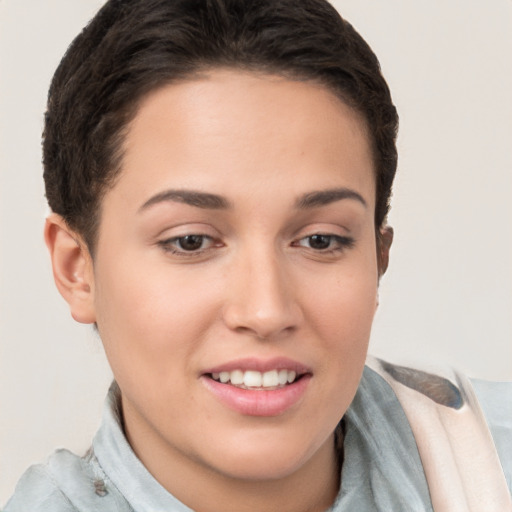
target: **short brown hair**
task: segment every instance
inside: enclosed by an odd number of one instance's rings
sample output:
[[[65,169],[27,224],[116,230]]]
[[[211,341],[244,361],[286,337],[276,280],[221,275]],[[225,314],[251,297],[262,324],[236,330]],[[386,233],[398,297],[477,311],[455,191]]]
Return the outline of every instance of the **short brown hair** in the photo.
[[[365,118],[373,149],[377,192],[375,218],[376,229],[384,223],[388,210],[392,184],[397,164],[396,138],[398,117],[376,56],[355,29],[325,0],[109,0],[72,43],[54,75],[49,92],[43,140],[44,175],[47,199],[52,210],[62,216],[71,228],[80,233],[93,253],[100,216],[101,199],[120,171],[124,135],[142,97],[152,90],[165,84],[189,78],[208,68],[225,67],[267,72],[301,80],[314,80],[326,85]]]

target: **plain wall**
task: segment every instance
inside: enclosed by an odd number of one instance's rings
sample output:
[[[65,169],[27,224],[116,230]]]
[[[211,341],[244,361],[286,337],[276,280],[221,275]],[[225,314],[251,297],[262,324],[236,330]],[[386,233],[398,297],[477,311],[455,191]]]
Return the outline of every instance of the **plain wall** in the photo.
[[[371,352],[394,362],[450,364],[474,377],[499,380],[512,378],[512,1],[500,0],[485,3],[480,0],[374,0],[340,0],[334,3],[370,44],[379,57],[401,117],[399,144],[400,161],[390,220],[396,231],[390,267],[381,284],[380,303],[372,338]],[[41,235],[46,211],[41,173],[40,137],[47,90],[51,76],[68,44],[101,4],[100,0],[0,0],[0,504],[5,502],[24,469],[62,445],[80,454],[86,450],[98,425],[104,396],[111,378],[99,340],[89,326],[75,324],[53,284],[49,262]]]

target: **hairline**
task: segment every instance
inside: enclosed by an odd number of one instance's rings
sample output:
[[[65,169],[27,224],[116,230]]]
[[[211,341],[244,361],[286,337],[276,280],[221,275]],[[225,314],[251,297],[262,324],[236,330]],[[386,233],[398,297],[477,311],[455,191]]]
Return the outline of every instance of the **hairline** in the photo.
[[[176,77],[161,80],[146,88],[142,86],[131,101],[118,110],[125,112],[123,124],[118,131],[112,134],[115,149],[113,153],[111,168],[105,174],[110,177],[99,192],[96,198],[96,207],[93,216],[93,220],[88,233],[79,233],[84,241],[93,260],[96,252],[101,226],[102,207],[104,199],[108,192],[115,187],[122,174],[122,166],[126,151],[126,139],[133,123],[140,110],[149,97],[157,93],[168,86],[182,84],[210,78],[212,72],[225,71],[241,72],[256,76],[281,78],[289,81],[309,83],[319,86],[330,92],[359,118],[364,135],[368,140],[372,160],[376,199],[378,191],[377,184],[377,161],[375,143],[371,134],[368,120],[363,112],[356,106],[354,101],[340,87],[336,87],[325,78],[311,76],[307,70],[303,71],[297,69],[274,66],[267,64],[230,62],[230,63],[198,62],[195,68]],[[380,226],[375,222],[375,228],[378,236]],[[377,200],[375,204],[374,219],[377,209]],[[386,224],[384,218],[382,224]]]

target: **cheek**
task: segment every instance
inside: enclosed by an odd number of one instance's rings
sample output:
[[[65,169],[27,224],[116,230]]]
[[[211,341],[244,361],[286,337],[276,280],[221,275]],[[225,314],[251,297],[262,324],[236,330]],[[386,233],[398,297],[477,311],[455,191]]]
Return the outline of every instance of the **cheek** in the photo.
[[[171,273],[168,265],[143,265],[139,260],[136,265],[127,256],[117,260],[115,265],[104,265],[97,267],[97,287],[95,291],[95,301],[98,329],[108,357],[116,378],[121,379],[123,373],[135,372],[140,376],[166,378],[169,374],[169,365],[182,364],[194,350],[200,342],[208,324],[214,313],[212,306],[214,300],[209,290],[182,274]],[[134,273],[133,268],[144,269]]]
[[[322,407],[334,414],[333,418],[346,410],[355,393],[364,367],[377,300],[377,287],[378,279],[375,258],[369,253],[366,259],[364,254],[353,260],[354,264],[339,267],[339,271],[316,281],[316,293],[308,294],[309,323],[312,330],[316,332],[322,342],[317,346],[321,371],[324,376],[325,392],[322,396]]]
[[[317,279],[309,282],[307,298],[309,304],[308,309],[312,316],[312,321],[317,328],[325,333],[328,339],[340,340],[345,345],[358,345],[362,342],[367,342],[370,332],[377,303],[377,288],[378,278],[376,265],[370,260],[368,265],[362,260],[350,268],[340,267],[339,271],[327,276],[323,279]]]
[[[333,412],[335,419],[341,410],[343,414],[355,394],[364,366],[376,307],[377,287],[377,272],[370,266],[356,269],[352,272],[344,272],[337,276],[337,279],[324,286],[324,293],[310,297],[310,324],[319,335],[322,341],[320,348],[322,352],[320,359],[321,373],[326,377],[324,383],[328,391],[323,395],[325,410]]]
[[[314,323],[327,331],[334,333],[348,341],[352,339],[357,343],[358,333],[364,335],[371,327],[376,306],[376,285],[363,286],[359,281],[355,283],[344,283],[330,293],[326,293],[320,300],[315,301],[311,308],[314,312],[315,318]]]

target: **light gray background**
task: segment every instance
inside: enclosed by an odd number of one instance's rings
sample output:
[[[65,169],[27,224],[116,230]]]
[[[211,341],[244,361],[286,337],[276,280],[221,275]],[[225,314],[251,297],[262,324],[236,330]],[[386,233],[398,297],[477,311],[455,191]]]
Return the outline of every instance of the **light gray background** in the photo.
[[[512,380],[512,0],[425,0],[341,0],[334,2],[342,14],[354,24],[378,54],[401,116],[399,169],[390,221],[396,232],[390,269],[381,286],[381,305],[375,322],[371,352],[393,361],[450,364],[478,378]],[[74,323],[54,286],[41,234],[46,211],[41,177],[40,136],[46,93],[51,75],[70,41],[101,4],[101,0],[0,0],[0,501],[5,503],[22,471],[31,463],[42,459],[56,447],[65,446],[81,454],[88,446],[99,421],[103,398],[111,378],[99,341],[90,328]]]

